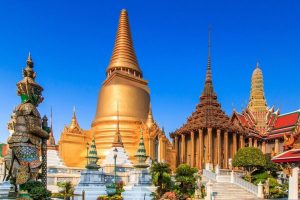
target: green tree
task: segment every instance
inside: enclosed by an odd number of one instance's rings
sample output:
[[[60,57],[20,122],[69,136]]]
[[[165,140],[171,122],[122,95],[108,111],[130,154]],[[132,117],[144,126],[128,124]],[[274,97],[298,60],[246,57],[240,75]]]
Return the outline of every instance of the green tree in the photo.
[[[280,171],[281,171],[280,166],[276,163],[275,163],[270,159],[272,159],[270,154],[265,154],[266,165],[265,165],[263,170],[268,172],[272,177],[276,178],[277,176],[277,172]]]
[[[170,191],[172,188],[171,174],[171,170],[168,164],[167,163],[159,162],[154,162],[151,166],[150,168],[150,172],[152,176],[152,181],[155,186],[157,186],[156,194],[157,198],[159,198],[166,192]]]
[[[197,168],[193,168],[186,164],[182,164],[178,166],[175,173],[176,173],[175,177],[176,181],[176,191],[178,195],[179,199],[185,199],[192,196],[194,194],[196,187],[196,178],[195,173],[197,173]]]
[[[62,188],[62,191],[59,193],[62,193],[67,200],[71,198],[70,197],[73,195],[74,191],[74,187],[73,184],[69,181],[65,181],[67,182],[59,182],[57,183],[58,187]]]
[[[237,154],[234,156],[233,161],[233,166],[236,167],[243,167],[246,171],[247,172],[247,176],[251,183],[251,176],[253,172],[262,167],[265,167],[266,163],[266,160],[264,155],[260,149],[253,147],[246,147],[238,150]]]

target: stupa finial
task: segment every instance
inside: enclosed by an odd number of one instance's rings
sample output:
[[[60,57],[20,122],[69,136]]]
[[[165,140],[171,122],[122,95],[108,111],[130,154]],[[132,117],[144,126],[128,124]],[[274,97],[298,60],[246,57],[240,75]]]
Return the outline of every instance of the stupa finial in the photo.
[[[131,34],[128,16],[127,10],[122,8],[120,16],[117,33],[115,41],[115,45],[113,51],[109,64],[106,71],[108,72],[111,70],[122,68],[135,71],[137,73],[142,74],[142,72],[139,67],[139,66],[134,49]]]
[[[117,129],[115,133],[114,140],[112,144],[112,147],[124,147],[122,141],[120,132],[119,127],[119,102],[117,102]]]

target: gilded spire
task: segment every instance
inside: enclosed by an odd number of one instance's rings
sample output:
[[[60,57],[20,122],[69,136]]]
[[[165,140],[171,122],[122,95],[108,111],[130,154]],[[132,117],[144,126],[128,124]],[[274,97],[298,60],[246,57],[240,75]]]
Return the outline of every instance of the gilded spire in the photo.
[[[76,110],[74,105],[73,112],[73,114],[70,126],[69,128],[72,130],[72,129],[79,128],[79,126],[76,115]]]
[[[149,110],[147,119],[146,123],[149,129],[154,123],[154,121],[152,113],[151,105],[149,103]]]
[[[263,75],[262,70],[261,70],[258,62],[257,62],[255,70],[253,72],[251,81],[251,85],[250,100],[248,106],[248,107],[250,110],[255,112],[260,111],[266,111],[267,109],[267,105],[264,94],[264,90]]]
[[[207,63],[206,76],[204,90],[202,94],[202,96],[215,96],[214,90],[213,89],[212,80],[211,63],[211,34],[211,30],[209,27],[208,36],[208,59]]]
[[[115,133],[114,140],[112,144],[112,147],[124,147],[123,144],[121,137],[120,131],[119,128],[119,107],[117,102],[117,129]]]
[[[132,40],[130,28],[127,11],[123,8],[120,15],[117,33],[115,41],[115,45],[113,51],[110,61],[110,62],[107,68],[107,73],[111,70],[122,68],[132,70],[142,75],[142,73],[139,67],[138,63],[134,49]]]

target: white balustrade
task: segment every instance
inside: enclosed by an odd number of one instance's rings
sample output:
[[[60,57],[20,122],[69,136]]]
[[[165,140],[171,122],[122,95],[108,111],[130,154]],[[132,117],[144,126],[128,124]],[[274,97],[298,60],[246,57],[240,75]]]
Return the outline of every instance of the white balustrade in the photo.
[[[255,185],[239,177],[238,175],[234,174],[234,178],[233,183],[243,188],[249,192],[255,194],[257,197],[258,195],[258,186]]]

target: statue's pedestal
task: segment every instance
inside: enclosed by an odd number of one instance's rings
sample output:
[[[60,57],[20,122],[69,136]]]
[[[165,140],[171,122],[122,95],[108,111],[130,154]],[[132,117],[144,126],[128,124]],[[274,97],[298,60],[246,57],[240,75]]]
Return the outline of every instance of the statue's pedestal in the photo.
[[[8,197],[9,192],[11,187],[11,184],[7,181],[0,183],[0,198],[3,199],[6,197]]]
[[[122,193],[122,198],[123,196],[124,200],[144,200],[142,199],[148,200],[152,200],[153,198],[151,195],[152,192],[155,192],[156,188],[155,186],[147,185],[139,185],[135,186],[124,186],[125,192]]]
[[[104,181],[104,175],[102,171],[103,170],[96,170],[86,169],[81,172],[81,176],[79,184],[75,187],[75,189],[74,193],[80,195],[81,195],[83,190],[85,191],[85,199],[88,200],[93,200],[97,199],[98,196],[102,195],[106,195],[106,187]],[[80,200],[83,198],[81,197],[76,197],[76,199]]]
[[[151,195],[152,192],[155,192],[156,188],[155,186],[152,186],[152,181],[150,173],[148,168],[136,168],[131,172],[130,179],[130,185],[124,187],[125,190],[126,191],[122,193],[124,200],[142,200],[140,199],[150,200],[154,198]]]

